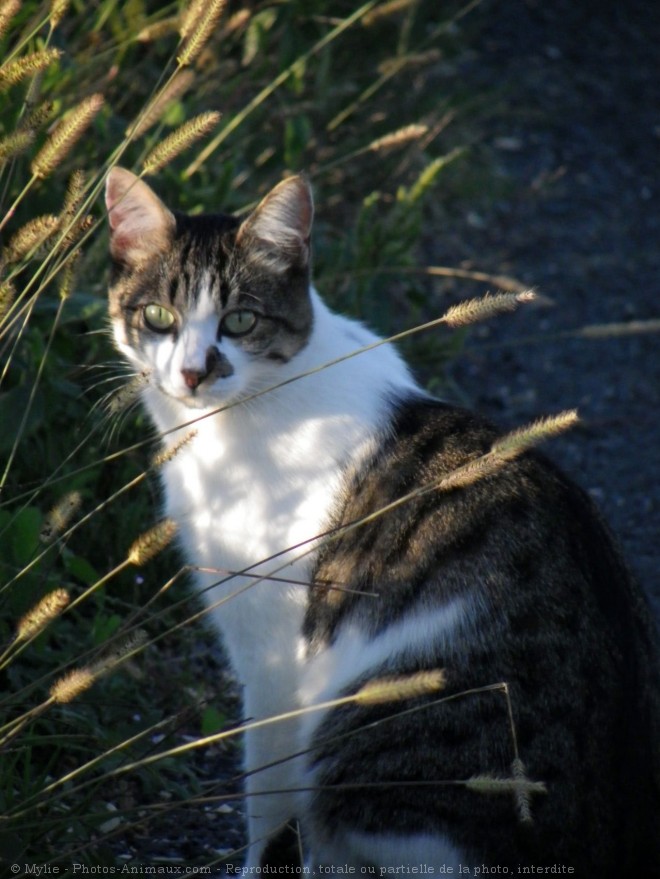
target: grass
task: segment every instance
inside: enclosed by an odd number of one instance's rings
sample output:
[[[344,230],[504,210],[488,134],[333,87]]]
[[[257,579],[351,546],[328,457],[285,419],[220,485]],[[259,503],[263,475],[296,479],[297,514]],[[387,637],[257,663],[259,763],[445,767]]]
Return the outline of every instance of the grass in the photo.
[[[225,4],[127,3],[0,3],[0,70],[0,424],[0,621],[2,696],[0,700],[0,861],[111,865],[123,851],[195,805],[211,760],[225,762],[236,736],[201,760],[192,748],[179,748],[183,736],[206,737],[226,728],[234,693],[186,588],[184,564],[167,545],[172,534],[149,531],[159,516],[157,440],[140,412],[126,414],[113,395],[125,382],[106,336],[105,301],[107,233],[97,200],[108,168],[116,163],[158,175],[155,186],[166,202],[191,212],[214,209],[243,212],[287,171],[306,170],[314,183],[319,215],[315,236],[316,277],[327,300],[388,334],[430,318],[433,277],[462,273],[446,267],[419,267],[417,255],[426,204],[449,168],[459,181],[465,153],[452,137],[450,122],[463,98],[440,91],[435,74],[439,58],[448,64],[461,50],[460,23],[477,4],[443,4],[441,17],[435,0],[354,3],[326,0]],[[455,341],[433,335],[407,352],[436,381]],[[228,692],[218,700],[218,679]]]

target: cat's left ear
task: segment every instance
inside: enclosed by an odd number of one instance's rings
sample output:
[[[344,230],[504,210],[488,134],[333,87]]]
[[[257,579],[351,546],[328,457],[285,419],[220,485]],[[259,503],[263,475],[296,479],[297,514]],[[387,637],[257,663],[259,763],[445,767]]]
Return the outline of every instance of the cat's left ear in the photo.
[[[175,218],[149,186],[134,174],[123,168],[115,167],[110,170],[106,182],[105,198],[111,232],[110,245],[112,256],[121,263],[134,269],[157,254],[164,253],[171,244],[176,224]]]
[[[282,272],[294,267],[303,268],[308,265],[310,256],[310,240],[314,209],[311,188],[305,177],[297,175],[284,179],[264,198],[239,229],[237,236],[237,245],[245,247],[249,254],[275,271]]]

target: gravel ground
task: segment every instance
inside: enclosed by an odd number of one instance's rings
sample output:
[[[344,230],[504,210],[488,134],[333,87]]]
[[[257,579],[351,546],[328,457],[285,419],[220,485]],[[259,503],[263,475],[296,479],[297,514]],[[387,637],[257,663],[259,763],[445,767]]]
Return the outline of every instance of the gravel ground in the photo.
[[[660,269],[660,74],[660,5],[639,0],[621,4],[556,0],[507,0],[476,12],[478,31],[470,41],[470,54],[459,70],[469,90],[494,97],[492,107],[481,120],[473,155],[496,168],[497,190],[506,193],[459,217],[455,215],[456,226],[430,249],[434,261],[512,275],[553,300],[551,308],[527,308],[471,332],[464,354],[451,366],[451,375],[472,405],[506,426],[521,424],[537,416],[577,406],[583,426],[548,445],[547,451],[594,496],[619,539],[631,567],[660,615],[658,513],[660,506],[660,427],[657,416],[660,400],[659,334],[646,332],[595,339],[565,335],[590,325],[653,320],[659,317],[658,296]]]

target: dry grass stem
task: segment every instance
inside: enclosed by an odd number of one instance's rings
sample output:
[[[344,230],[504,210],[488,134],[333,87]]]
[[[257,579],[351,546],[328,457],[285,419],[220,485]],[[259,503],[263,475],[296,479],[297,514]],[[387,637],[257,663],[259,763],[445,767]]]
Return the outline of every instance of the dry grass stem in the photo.
[[[488,294],[484,297],[465,301],[451,307],[443,317],[447,325],[453,328],[462,327],[481,320],[486,320],[503,313],[515,310],[519,304],[533,301],[536,297],[534,292],[530,290],[520,292],[506,292],[492,295]]]
[[[438,692],[444,688],[446,681],[446,677],[443,669],[435,669],[404,676],[399,676],[374,680],[367,683],[355,693],[353,700],[357,705],[371,705],[417,698],[426,695]]]
[[[82,497],[79,491],[71,491],[66,494],[50,511],[45,518],[39,534],[40,540],[45,543],[49,543],[64,532],[72,518],[80,508],[82,501]]]
[[[181,51],[176,59],[180,67],[189,66],[198,56],[210,38],[225,8],[226,0],[193,0],[189,9],[183,16],[180,31],[184,41]]]
[[[171,542],[178,528],[172,519],[164,519],[142,535],[132,544],[127,555],[128,562],[139,567],[144,565],[164,549]]]
[[[24,641],[33,638],[43,630],[49,622],[59,616],[69,603],[71,594],[65,589],[61,588],[53,591],[44,596],[37,605],[22,617],[17,626],[15,641]]]
[[[103,96],[97,93],[81,101],[59,124],[51,136],[33,161],[31,167],[32,173],[39,178],[45,178],[50,174],[79,139],[101,109],[104,102]]]
[[[189,70],[183,70],[175,75],[140,117],[134,127],[130,126],[126,129],[125,135],[135,138],[139,138],[150,128],[159,121],[171,104],[187,91],[195,80],[195,74]]]
[[[182,125],[155,147],[144,161],[143,166],[145,174],[153,174],[160,170],[174,158],[189,147],[195,142],[209,133],[219,122],[221,114],[215,111],[208,111],[197,116]]]
[[[19,58],[0,67],[0,90],[8,89],[28,76],[35,74],[45,69],[61,57],[61,50],[49,48]]]

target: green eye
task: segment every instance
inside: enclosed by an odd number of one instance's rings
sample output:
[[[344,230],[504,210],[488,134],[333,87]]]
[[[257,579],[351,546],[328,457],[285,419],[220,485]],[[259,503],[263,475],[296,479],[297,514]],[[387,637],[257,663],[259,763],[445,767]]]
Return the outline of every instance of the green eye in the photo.
[[[143,313],[145,324],[151,329],[157,332],[168,332],[173,326],[175,322],[175,316],[172,311],[159,304],[151,303],[144,307]]]
[[[245,335],[253,329],[257,321],[257,314],[251,310],[241,309],[230,312],[224,316],[221,322],[221,331],[231,336],[238,336]]]

